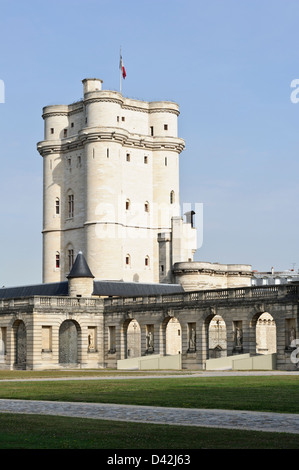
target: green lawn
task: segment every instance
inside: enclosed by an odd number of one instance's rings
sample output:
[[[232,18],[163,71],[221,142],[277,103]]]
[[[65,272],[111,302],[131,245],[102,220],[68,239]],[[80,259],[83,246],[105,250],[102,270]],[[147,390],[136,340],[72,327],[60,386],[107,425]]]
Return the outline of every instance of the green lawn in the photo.
[[[161,379],[153,378],[117,380],[96,380],[24,382],[0,382],[0,398],[5,398],[68,401],[94,402],[162,406],[172,407],[207,408],[265,411],[287,413],[299,413],[299,376],[268,376],[232,377],[195,377],[165,378]]]
[[[251,431],[225,430],[219,429],[192,427],[169,426],[150,424],[121,422],[48,416],[13,414],[0,414],[0,449],[147,449],[151,450],[156,449],[170,450],[175,449],[299,449],[298,435],[279,433],[266,433]]]
[[[232,409],[294,413],[299,413],[299,377],[291,376],[210,377],[149,378],[120,380],[114,379],[105,380],[35,381],[5,382],[0,380],[0,398],[94,402],[151,405],[159,406]],[[299,435],[283,433],[269,433],[246,431],[134,423],[59,417],[0,413],[0,449],[7,449],[232,449],[299,449]],[[34,373],[26,376],[36,376]]]

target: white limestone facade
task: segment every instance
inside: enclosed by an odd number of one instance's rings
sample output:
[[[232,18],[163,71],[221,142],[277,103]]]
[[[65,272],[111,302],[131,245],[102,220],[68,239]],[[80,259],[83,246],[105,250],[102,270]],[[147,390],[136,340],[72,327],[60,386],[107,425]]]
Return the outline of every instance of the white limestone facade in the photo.
[[[43,107],[44,131],[44,140],[38,143],[37,148],[43,159],[43,283],[64,281],[79,251],[83,252],[92,273],[96,279],[150,282],[172,282],[172,267],[174,263],[192,261],[196,246],[196,229],[182,218],[179,194],[179,156],[185,145],[184,140],[178,137],[177,121],[180,109],[176,103],[167,101],[149,102],[126,98],[121,93],[102,89],[102,81],[98,79],[83,79],[83,100],[69,105],[54,105]]]

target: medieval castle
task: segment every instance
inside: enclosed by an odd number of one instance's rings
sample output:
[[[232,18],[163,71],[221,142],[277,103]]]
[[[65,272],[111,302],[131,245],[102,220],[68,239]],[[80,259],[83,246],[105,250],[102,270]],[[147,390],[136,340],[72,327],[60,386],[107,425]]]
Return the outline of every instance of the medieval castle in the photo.
[[[178,104],[167,101],[149,102],[126,98],[119,92],[102,89],[102,79],[83,79],[83,100],[69,105],[54,105],[43,108],[44,139],[36,145],[43,160],[43,282],[38,285],[0,289],[0,368],[55,369],[69,367],[95,368],[114,367],[154,368],[180,367],[205,368],[210,357],[250,357],[258,352],[275,354],[280,368],[294,367],[290,360],[290,333],[296,336],[297,326],[296,309],[289,296],[294,294],[294,286],[281,286],[288,290],[285,305],[268,307],[263,299],[277,301],[279,287],[256,290],[251,285],[252,271],[250,265],[226,265],[193,261],[197,237],[194,211],[181,212],[179,189],[179,156],[186,144],[177,134]],[[280,313],[274,321],[284,323],[281,333],[274,332],[264,349],[265,335],[258,328],[260,316],[270,310],[271,316]],[[277,350],[274,338],[283,337],[283,352]]]

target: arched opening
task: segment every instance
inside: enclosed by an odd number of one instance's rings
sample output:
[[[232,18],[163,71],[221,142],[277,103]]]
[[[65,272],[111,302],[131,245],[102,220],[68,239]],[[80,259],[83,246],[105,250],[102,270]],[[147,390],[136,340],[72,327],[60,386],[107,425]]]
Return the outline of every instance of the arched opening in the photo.
[[[59,364],[77,364],[79,361],[79,355],[78,353],[79,349],[78,345],[79,341],[80,328],[77,322],[70,320],[65,320],[61,325],[59,331]]]
[[[174,317],[167,318],[165,325],[165,355],[174,355],[181,354],[182,350],[182,340],[181,327],[180,323],[178,319]]]
[[[217,358],[227,356],[227,336],[226,325],[223,319],[220,315],[214,315],[210,320],[208,328],[208,358],[212,359],[213,358]]]
[[[127,358],[140,357],[141,355],[141,332],[139,324],[137,320],[132,318],[126,326],[126,342],[125,340],[126,346],[125,352]]]
[[[256,320],[256,354],[273,354],[277,352],[276,329],[276,324],[273,318],[270,313],[266,312],[260,314]]]
[[[15,364],[16,368],[21,369],[26,369],[27,353],[27,336],[26,327],[24,322],[20,320],[19,320],[15,322],[14,326],[15,348]]]

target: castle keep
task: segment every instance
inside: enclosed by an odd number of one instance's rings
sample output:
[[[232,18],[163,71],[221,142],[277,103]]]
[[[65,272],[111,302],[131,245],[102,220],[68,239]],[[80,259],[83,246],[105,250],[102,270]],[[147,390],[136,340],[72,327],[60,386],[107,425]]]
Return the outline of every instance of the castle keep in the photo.
[[[83,84],[83,100],[70,105],[47,106],[42,110],[45,127],[43,141],[38,144],[38,150],[43,158],[44,177],[43,260],[43,282],[57,282],[65,279],[73,264],[76,254],[82,249],[93,275],[98,279],[149,282],[172,282],[172,265],[177,262],[192,260],[196,247],[196,232],[190,216],[184,224],[181,214],[179,192],[179,154],[184,148],[184,142],[177,134],[178,104],[171,102],[146,102],[126,98],[118,92],[102,90],[102,81],[98,79],[84,79]]]
[[[276,368],[286,370],[296,370],[296,339],[298,335],[298,305],[299,291],[297,284],[260,287],[251,287],[251,266],[192,261],[196,246],[195,214],[192,210],[182,215],[179,192],[179,156],[186,144],[177,134],[178,104],[169,101],[149,102],[125,98],[121,93],[102,89],[102,81],[98,79],[83,79],[83,100],[72,104],[47,106],[43,109],[44,139],[36,145],[43,161],[43,282],[37,285],[0,288],[0,369],[119,368]]]

